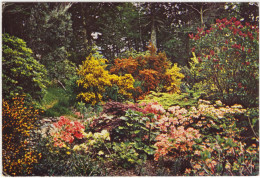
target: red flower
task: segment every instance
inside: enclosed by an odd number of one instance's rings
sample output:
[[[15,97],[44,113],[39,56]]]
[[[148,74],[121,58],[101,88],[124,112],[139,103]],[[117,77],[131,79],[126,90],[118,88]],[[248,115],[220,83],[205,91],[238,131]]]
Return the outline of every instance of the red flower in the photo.
[[[227,22],[227,18],[225,18],[223,19],[222,20],[223,23]]]
[[[246,26],[250,26],[251,25],[247,22],[246,21]]]
[[[198,40],[199,39],[199,35],[197,33],[195,36],[195,40]]]
[[[194,35],[193,34],[189,34],[190,39],[193,39],[194,37]]]
[[[76,138],[81,139],[83,138],[83,134],[78,132],[77,131],[74,135]]]
[[[198,32],[201,33],[203,30],[203,28],[201,28],[197,27]]]
[[[227,41],[226,39],[225,44],[228,44],[228,40]]]
[[[251,53],[251,48],[249,48],[248,51],[248,53]]]
[[[208,56],[209,61],[211,58],[211,56]]]
[[[206,33],[209,34],[210,32],[210,30],[206,30]]]
[[[230,21],[236,21],[236,18],[234,17],[232,17]]]
[[[233,33],[235,36],[238,30],[234,28],[233,31]]]
[[[216,23],[221,23],[221,20],[220,19],[216,19]]]
[[[240,83],[238,83],[238,87],[241,88],[242,88],[242,84]]]
[[[236,21],[234,24],[236,25],[234,26],[237,26],[241,24],[241,22],[240,21]]]
[[[198,61],[198,62],[202,62],[202,60],[199,56]]]
[[[246,65],[249,66],[250,64],[250,62],[246,62]]]
[[[191,50],[193,53],[195,51],[195,47],[194,46]]]
[[[210,55],[214,56],[213,55],[215,54],[213,50],[211,50],[210,53]]]

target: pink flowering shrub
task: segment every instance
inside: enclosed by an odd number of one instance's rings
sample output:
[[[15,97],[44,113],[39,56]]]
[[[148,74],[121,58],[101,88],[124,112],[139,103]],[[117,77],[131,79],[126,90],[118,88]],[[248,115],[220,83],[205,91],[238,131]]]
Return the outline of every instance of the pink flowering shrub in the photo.
[[[57,130],[53,132],[52,131],[51,136],[53,136],[54,145],[55,147],[59,147],[61,148],[67,145],[66,143],[71,144],[76,139],[82,139],[83,137],[84,129],[85,129],[84,125],[77,121],[71,121],[67,118],[63,116],[61,116],[59,121],[53,124],[56,129]]]
[[[150,103],[142,103],[139,105],[145,107],[143,108],[146,114],[147,113],[160,114],[164,114],[166,112],[164,108],[163,109],[162,105],[158,104],[158,102],[154,102]]]
[[[164,159],[180,159],[188,160],[191,166],[186,168],[185,175],[239,175],[250,175],[258,170],[257,163],[259,160],[259,144],[257,136],[252,133],[243,119],[247,111],[240,105],[226,106],[219,101],[212,105],[209,101],[199,100],[197,107],[192,107],[188,109],[182,108],[178,106],[172,106],[160,116],[156,123],[156,127],[161,132],[155,137],[156,143],[154,144],[157,148],[153,158],[157,161],[161,158]],[[246,129],[248,135],[244,135]],[[250,139],[256,140],[251,142]]]

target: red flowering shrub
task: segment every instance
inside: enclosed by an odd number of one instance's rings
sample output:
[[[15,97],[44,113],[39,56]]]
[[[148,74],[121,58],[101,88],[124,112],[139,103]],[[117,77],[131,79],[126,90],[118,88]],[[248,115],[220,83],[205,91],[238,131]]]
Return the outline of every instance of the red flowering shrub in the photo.
[[[57,147],[57,146],[61,148],[68,145],[65,144],[67,143],[71,144],[75,139],[82,139],[85,127],[80,122],[76,121],[71,121],[63,116],[61,116],[59,121],[53,124],[54,126],[57,130],[56,130],[50,134],[53,136],[54,146]]]
[[[204,29],[198,28],[198,31],[196,35],[191,34],[189,35],[192,40],[194,46],[191,50],[195,56],[196,70],[199,71],[199,74],[203,83],[208,85],[210,92],[220,96],[222,100],[228,104],[240,103],[246,106],[258,106],[258,82],[259,74],[258,70],[259,64],[259,30],[258,26],[253,26],[248,23],[242,25],[240,21],[233,17],[229,21],[225,18],[221,20],[217,19],[216,24],[212,24],[210,29],[205,31]]]

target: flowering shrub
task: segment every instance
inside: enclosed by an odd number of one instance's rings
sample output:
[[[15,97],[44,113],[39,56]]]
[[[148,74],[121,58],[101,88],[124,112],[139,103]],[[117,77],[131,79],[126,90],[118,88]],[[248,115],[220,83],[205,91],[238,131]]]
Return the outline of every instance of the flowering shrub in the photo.
[[[191,49],[195,56],[196,70],[198,71],[202,81],[208,85],[209,90],[222,97],[222,100],[229,104],[240,103],[247,106],[258,106],[258,82],[259,74],[258,70],[259,64],[259,30],[257,26],[253,26],[248,23],[243,24],[234,17],[229,20],[225,18],[221,20],[217,19],[215,24],[213,24],[209,30],[205,30],[199,27],[196,35],[191,34],[189,35],[193,42],[194,47]]]
[[[137,82],[139,80],[139,86],[135,87],[134,93],[135,99],[141,99],[152,90],[161,90],[161,85],[165,85],[164,89],[170,92],[178,92],[179,90],[180,81],[184,76],[179,72],[180,70],[175,63],[172,68],[168,67],[171,65],[165,54],[160,52],[161,53],[156,54],[156,50],[151,43],[148,47],[149,53],[145,55],[141,55],[135,58],[131,57],[124,59],[115,59],[114,65],[111,67],[110,72],[122,75],[125,74],[131,74]]]
[[[199,97],[201,96],[200,92],[184,93],[179,94],[175,93],[167,93],[157,92],[151,91],[149,95],[146,95],[144,99],[137,102],[142,103],[151,103],[156,102],[162,105],[163,107],[163,108],[167,109],[172,106],[177,105],[178,105],[181,107],[185,107],[185,108],[197,105]]]
[[[169,157],[177,159],[180,158],[187,160],[191,163],[191,167],[187,167],[185,174],[188,175],[252,175],[256,173],[259,168],[257,165],[259,148],[258,136],[248,130],[252,129],[246,124],[242,124],[247,110],[243,109],[241,105],[226,106],[220,101],[216,101],[216,103],[212,104],[208,101],[200,100],[197,107],[192,106],[189,110],[177,106],[173,106],[168,108],[167,112],[158,119],[156,126],[160,131],[160,133],[156,138],[157,142],[154,144],[157,148],[154,156],[156,161],[160,158],[165,158]],[[251,134],[244,135],[244,130]]]
[[[108,131],[106,130],[102,130],[99,134],[99,132],[92,134],[92,132],[86,133],[83,134],[85,140],[86,140],[85,142],[80,144],[74,145],[73,150],[74,151],[78,153],[87,154],[85,153],[92,154],[92,156],[101,156],[105,154],[103,150],[106,150],[105,145],[107,141],[110,141],[110,135]]]
[[[41,156],[41,153],[37,153],[30,145],[32,141],[31,135],[33,130],[36,129],[34,125],[37,119],[37,115],[39,114],[39,111],[34,109],[30,107],[25,106],[24,100],[25,100],[23,96],[18,96],[9,101],[3,100],[2,111],[2,140],[3,146],[2,144],[3,154],[3,170],[6,174],[14,176],[17,175],[31,175],[33,168],[33,164],[37,163]]]
[[[86,58],[86,59],[80,67],[78,71],[78,76],[79,74],[80,78],[77,82],[78,86],[82,87],[82,92],[77,95],[78,98],[82,98],[85,102],[90,103],[94,105],[102,101],[103,97],[103,95],[105,92],[107,87],[112,87],[113,84],[117,86],[119,89],[118,93],[126,97],[127,98],[131,98],[131,94],[130,92],[133,88],[134,79],[133,78],[130,74],[123,76],[111,75],[106,69],[105,71],[106,65],[105,66],[106,59],[98,59],[91,55]]]
[[[185,76],[181,73],[180,72],[181,69],[177,66],[177,63],[176,63],[171,67],[173,68],[167,69],[165,74],[167,79],[166,78],[166,83],[164,85],[165,90],[171,93],[180,93],[180,89],[181,81]]]
[[[62,147],[66,147],[67,145],[66,143],[70,144],[76,139],[82,139],[83,137],[84,129],[85,129],[84,125],[77,121],[71,121],[63,116],[61,116],[59,121],[53,124],[54,126],[57,130],[55,130],[51,132],[51,136],[53,136],[54,146],[62,148]]]

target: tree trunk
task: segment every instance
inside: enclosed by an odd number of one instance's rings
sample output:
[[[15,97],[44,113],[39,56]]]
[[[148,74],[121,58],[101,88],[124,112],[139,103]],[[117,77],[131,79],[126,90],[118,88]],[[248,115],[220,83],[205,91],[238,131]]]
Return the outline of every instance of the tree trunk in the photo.
[[[151,33],[151,42],[154,46],[157,50],[156,41],[156,31],[154,22],[154,18],[152,22]]]

